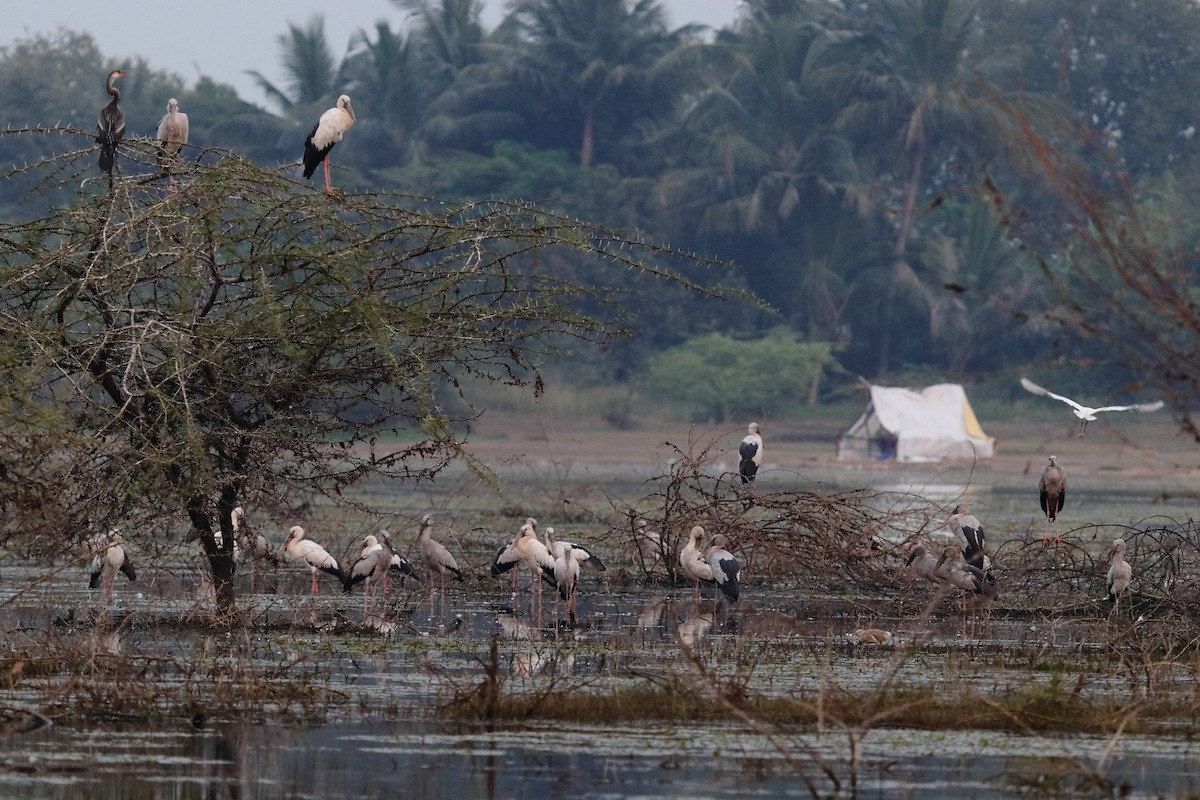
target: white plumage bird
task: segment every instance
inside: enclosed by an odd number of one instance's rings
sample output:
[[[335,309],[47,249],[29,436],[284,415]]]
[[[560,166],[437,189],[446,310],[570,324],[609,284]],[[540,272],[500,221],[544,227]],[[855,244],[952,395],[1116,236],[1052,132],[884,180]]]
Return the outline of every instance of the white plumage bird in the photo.
[[[740,564],[727,548],[729,543],[725,535],[717,534],[712,538],[711,542],[704,552],[704,559],[710,568],[712,579],[723,594],[731,602],[736,602],[740,594]]]
[[[136,580],[136,572],[132,562],[128,559],[123,547],[123,540],[120,532],[114,529],[105,536],[92,537],[91,544],[94,553],[92,561],[89,588],[93,589],[100,585],[102,592],[102,602],[106,604],[111,600],[114,579],[117,572],[123,573],[131,581]]]
[[[968,506],[959,504],[954,510],[947,523],[954,535],[966,563],[981,570],[985,568],[984,558],[985,538],[982,526],[978,518],[971,514]]]
[[[547,527],[544,532],[545,544],[551,557],[557,560],[567,548],[570,548],[572,557],[582,569],[601,572],[606,571],[606,567],[600,558],[578,543],[555,539],[555,528]]]
[[[557,585],[554,570],[555,560],[544,543],[538,539],[536,531],[537,520],[531,517],[521,527],[520,531],[516,537],[498,550],[491,567],[491,575],[497,576],[522,564],[531,574],[531,616],[535,613],[536,598],[540,596],[542,580]],[[514,571],[514,589],[516,575]]]
[[[561,601],[566,603],[569,625],[573,627],[575,623],[576,600],[580,573],[580,561],[574,555],[575,548],[568,542],[564,542],[562,547],[558,551],[559,555],[555,559],[554,571],[556,584]]]
[[[299,525],[290,527],[288,535],[281,547],[284,552],[286,561],[290,563],[300,562],[309,567],[312,577],[311,591],[314,595],[319,592],[317,577],[318,569],[335,577],[344,585],[346,578],[336,559],[317,543],[306,538],[306,531]]]
[[[684,576],[693,582],[693,597],[697,602],[700,598],[700,581],[712,581],[712,568],[702,557],[700,542],[705,533],[702,526],[697,525],[692,528],[686,542],[679,552],[679,563]]]
[[[187,114],[179,111],[177,98],[169,98],[167,106],[167,112],[159,121],[156,134],[159,145],[158,164],[165,173],[184,145],[188,144],[189,132],[189,122]]]
[[[683,574],[693,581],[695,601],[700,599],[700,581],[715,583],[723,595],[731,601],[736,601],[740,594],[740,565],[736,558],[727,550],[728,540],[722,535],[718,534],[713,537],[708,547],[701,549],[700,542],[705,533],[702,526],[694,526],[691,530],[687,541],[680,552],[679,561]]]
[[[1124,411],[1153,412],[1163,408],[1164,404],[1161,400],[1148,403],[1125,405],[1117,405],[1094,408],[1085,406],[1067,397],[1049,391],[1022,376],[1020,383],[1025,390],[1035,395],[1053,398],[1066,404],[1072,408],[1075,416],[1081,420],[1078,437],[1084,436],[1088,422],[1096,420],[1099,413]]]
[[[361,551],[346,576],[343,588],[348,595],[355,584],[364,583],[364,600],[363,611],[366,615],[370,598],[385,580],[391,565],[391,552],[372,534],[365,537]]]
[[[759,423],[753,422],[748,425],[748,433],[741,441],[739,447],[739,473],[743,484],[752,484],[763,461],[763,442],[760,432]]]
[[[356,119],[349,95],[341,95],[338,99],[335,107],[328,109],[323,113],[305,141],[303,160],[303,177],[309,179],[320,164],[324,163],[325,183],[326,192],[332,192],[330,174],[329,153],[354,123]]]
[[[1118,539],[1113,542],[1109,552],[1110,565],[1106,578],[1106,586],[1108,594],[1114,604],[1114,612],[1119,603],[1119,599],[1128,592],[1132,578],[1132,571],[1131,566],[1124,558],[1126,547],[1124,539]]]

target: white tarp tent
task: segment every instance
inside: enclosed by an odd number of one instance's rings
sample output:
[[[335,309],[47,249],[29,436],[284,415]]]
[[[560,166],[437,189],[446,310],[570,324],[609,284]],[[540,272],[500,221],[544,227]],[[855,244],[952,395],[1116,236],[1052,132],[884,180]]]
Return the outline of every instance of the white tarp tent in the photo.
[[[961,384],[938,384],[919,390],[896,387],[870,386],[870,403],[859,420],[842,435],[838,448],[838,460],[879,460],[893,458],[903,462],[926,462],[947,459],[991,458],[994,453],[994,439],[983,432]]]

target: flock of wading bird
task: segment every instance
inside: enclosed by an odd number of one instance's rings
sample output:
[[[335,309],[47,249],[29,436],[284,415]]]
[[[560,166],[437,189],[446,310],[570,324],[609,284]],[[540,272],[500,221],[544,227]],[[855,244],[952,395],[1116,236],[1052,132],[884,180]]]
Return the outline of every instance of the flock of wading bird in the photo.
[[[309,180],[319,165],[324,164],[325,192],[332,192],[330,172],[329,153],[354,123],[356,119],[349,96],[341,94],[334,107],[322,113],[305,140],[302,160],[304,178]],[[111,179],[117,160],[118,145],[124,137],[126,126],[126,117],[120,106],[121,93],[115,82],[129,73],[118,69],[110,72],[107,79],[106,90],[111,99],[102,109],[98,117],[96,141],[100,148],[99,166]],[[180,111],[177,98],[167,100],[167,112],[160,120],[156,130],[156,138],[159,148],[158,165],[167,175],[173,161],[188,142],[189,134],[189,122],[187,114]]]
[[[555,538],[554,527],[546,527],[539,538],[536,518],[526,518],[517,535],[498,549],[490,567],[491,576],[512,572],[514,591],[521,567],[530,573],[530,616],[538,618],[543,582],[553,587],[565,607],[569,624],[574,625],[581,571],[607,571],[602,559],[582,544]],[[388,530],[366,536],[348,571],[328,550],[308,537],[302,525],[291,526],[280,548],[285,562],[309,569],[311,576],[311,594],[319,594],[318,573],[336,577],[346,594],[361,582],[364,590],[364,615],[368,612],[372,598],[384,601],[392,573],[421,580],[413,564],[393,547]],[[740,595],[740,563],[728,549],[728,538],[718,533],[703,547],[704,528],[694,525],[678,557],[682,574],[693,583],[693,599],[700,600],[700,583],[713,584],[719,591],[718,597],[735,603]],[[93,536],[86,544],[92,559],[90,588],[102,587],[102,601],[111,602],[113,580],[118,571],[135,581],[137,574],[123,547],[121,533],[117,530]],[[429,580],[431,611],[438,591],[444,593],[447,578],[463,582],[463,573],[449,548],[432,538],[433,514],[423,515],[416,540],[420,563],[435,580]],[[254,564],[264,561],[278,563],[275,549],[263,534],[253,532],[243,525],[245,513],[241,506],[230,512],[233,535],[231,553],[235,563],[250,562],[252,585]],[[750,423],[748,433],[739,446],[739,473],[744,484],[753,484],[764,453],[758,423]],[[639,519],[636,526],[641,556],[644,564],[653,564],[666,552],[662,538]],[[214,533],[218,549],[224,549],[223,535],[219,530]],[[194,529],[186,538],[193,541],[199,533]]]
[[[997,592],[994,573],[985,550],[985,537],[982,525],[966,505],[958,505],[946,522],[957,543],[946,547],[938,554],[929,553],[922,544],[915,545],[906,562],[919,576],[940,585],[949,585],[967,592],[994,598]],[[1051,541],[1050,524],[1054,526],[1053,541],[1061,541],[1057,519],[1066,501],[1067,475],[1056,456],[1051,455],[1039,476],[1039,502],[1047,524],[1042,542]],[[1080,421],[1078,436],[1083,438],[1088,421],[1095,421],[1098,413],[1126,411],[1149,412],[1160,410],[1165,404],[1161,401],[1141,404],[1094,407],[1085,406],[1067,397],[1050,391],[1023,377],[1019,381],[1025,390],[1038,396],[1048,397],[1066,403]],[[1106,589],[1115,611],[1122,596],[1127,593],[1132,581],[1131,565],[1125,560],[1126,544],[1119,538],[1112,543],[1107,555],[1109,566],[1106,577]]]
[[[553,587],[567,611],[569,623],[573,626],[581,571],[606,571],[603,560],[582,544],[556,539],[551,526],[539,538],[536,519],[527,517],[516,536],[498,549],[490,567],[492,577],[511,572],[515,591],[520,567],[530,572],[530,617],[537,618],[543,582]],[[311,574],[311,593],[319,593],[318,572],[337,578],[346,594],[361,582],[364,590],[364,616],[373,597],[385,600],[391,574],[421,579],[411,562],[394,548],[386,529],[367,536],[348,570],[322,546],[308,537],[303,526],[292,526],[280,548],[285,562],[307,568]],[[906,566],[933,583],[994,599],[997,589],[982,524],[966,505],[958,505],[945,523],[957,542],[934,554],[918,543],[907,556]],[[728,538],[717,533],[704,546],[705,529],[694,525],[678,555],[681,574],[693,583],[693,599],[700,600],[700,583],[715,585],[718,599],[736,603],[740,594],[740,563],[730,551]],[[137,573],[125,553],[119,530],[93,536],[86,545],[92,558],[90,588],[102,587],[104,603],[111,601],[113,579],[118,571],[135,581]],[[444,593],[447,578],[463,582],[463,574],[449,548],[432,538],[433,514],[423,515],[416,540],[420,562],[429,573],[431,611],[438,590]],[[1058,517],[1066,501],[1067,474],[1053,454],[1039,476],[1039,502],[1047,524],[1042,541],[1049,541],[1052,522],[1055,541],[1060,541]],[[243,527],[244,511],[238,506],[230,516],[235,539],[231,550],[235,562],[252,564],[259,561],[279,561],[268,539]],[[1089,408],[1021,377],[1021,386],[1035,395],[1053,398],[1069,405],[1081,423],[1078,436],[1082,437],[1098,413],[1125,411],[1152,412],[1164,407],[1162,402]],[[764,450],[759,423],[751,423],[739,446],[739,475],[743,486],[751,489],[746,503],[752,503],[755,479],[763,460]],[[1108,552],[1107,592],[1115,608],[1132,583],[1131,567],[1125,560],[1125,542],[1117,538]],[[665,542],[640,519],[636,524],[637,541],[644,564],[653,564],[668,552]],[[863,643],[881,643],[892,638],[888,631],[861,628],[850,635]],[[327,111],[306,144],[306,170],[308,166],[307,149],[329,115]],[[112,82],[125,73],[115,71],[109,75],[109,93],[119,99]],[[100,123],[115,118],[107,106]],[[337,107],[349,109],[349,99],[342,97]],[[177,103],[170,100],[168,116],[177,112]]]
[[[554,527],[546,527],[539,537],[536,518],[526,518],[517,535],[498,549],[489,569],[493,577],[512,572],[514,591],[521,568],[530,573],[530,615],[539,619],[542,583],[550,585],[564,606],[569,624],[573,626],[581,571],[605,572],[603,560],[582,544],[555,538]],[[334,577],[348,595],[356,585],[363,584],[363,614],[369,613],[372,599],[385,602],[390,578],[396,573],[402,583],[407,576],[422,580],[414,565],[393,547],[388,531],[367,535],[348,570],[327,549],[307,537],[304,527],[292,526],[279,549],[284,562],[310,570],[312,595],[319,594],[318,574]],[[728,540],[722,535],[713,536],[707,547],[701,547],[705,529],[695,525],[678,558],[683,573],[693,583],[694,597],[699,600],[701,582],[717,586],[720,596],[731,602],[738,600],[740,563],[728,550]],[[111,602],[113,580],[120,571],[132,582],[137,574],[123,547],[120,531],[115,530],[90,538],[88,546],[92,558],[90,588],[101,586],[103,603]],[[422,517],[415,544],[419,552],[418,563],[428,572],[431,611],[438,592],[444,594],[446,579],[463,581],[463,573],[450,549],[431,537],[435,517],[428,513]],[[275,550],[263,534],[253,532],[243,525],[245,511],[239,506],[230,513],[234,537],[230,553],[235,563],[280,562]],[[657,533],[649,530],[643,519],[637,525],[644,560],[648,563],[661,556],[663,544]],[[223,533],[215,533],[218,549],[223,547]],[[192,530],[187,540],[196,539],[197,532]]]

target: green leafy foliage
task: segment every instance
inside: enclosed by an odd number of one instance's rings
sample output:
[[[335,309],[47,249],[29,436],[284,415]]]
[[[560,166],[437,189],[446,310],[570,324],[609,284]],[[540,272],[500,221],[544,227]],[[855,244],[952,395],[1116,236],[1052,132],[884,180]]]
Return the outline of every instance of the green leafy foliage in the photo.
[[[809,385],[834,363],[832,345],[821,342],[805,342],[785,329],[775,329],[763,338],[742,341],[716,332],[691,339],[650,359],[644,389],[647,394],[699,421],[723,422],[738,416],[760,416],[770,413],[788,413],[801,405]]]

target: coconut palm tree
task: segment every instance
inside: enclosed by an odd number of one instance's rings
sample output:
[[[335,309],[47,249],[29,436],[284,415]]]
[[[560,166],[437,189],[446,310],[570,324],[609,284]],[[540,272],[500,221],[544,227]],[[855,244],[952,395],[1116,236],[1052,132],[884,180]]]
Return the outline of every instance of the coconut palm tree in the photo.
[[[288,32],[277,37],[282,53],[282,61],[288,84],[281,88],[277,86],[258,71],[248,71],[263,92],[285,112],[290,112],[294,109],[307,111],[309,107],[338,94],[337,87],[339,65],[330,48],[325,33],[324,17],[316,14],[304,27],[288,22]]]
[[[614,144],[643,122],[673,107],[681,86],[671,54],[699,34],[702,26],[688,25],[671,30],[667,28],[665,8],[659,0],[514,0],[510,18],[519,38],[516,42],[498,42],[489,47],[495,64],[510,83],[522,87],[536,116],[529,121],[545,135],[547,146],[571,145],[578,152],[580,167],[590,168],[599,148],[607,159],[614,159]]]
[[[964,133],[966,140],[989,128],[980,122],[997,116],[989,93],[981,90],[983,66],[977,59],[984,51],[978,38],[980,30],[973,0],[867,0],[868,27],[857,35],[846,37],[825,53],[827,81],[846,92],[837,120],[838,128],[854,139],[860,151],[878,153],[885,161],[875,173],[895,171],[898,175],[899,209],[895,212],[892,254],[894,274],[886,293],[878,349],[878,373],[886,372],[890,364],[894,311],[899,286],[920,283],[907,256],[920,204],[919,199],[931,166],[954,133]]]

